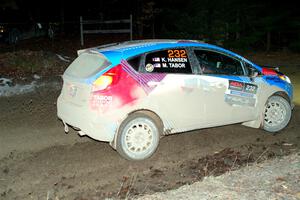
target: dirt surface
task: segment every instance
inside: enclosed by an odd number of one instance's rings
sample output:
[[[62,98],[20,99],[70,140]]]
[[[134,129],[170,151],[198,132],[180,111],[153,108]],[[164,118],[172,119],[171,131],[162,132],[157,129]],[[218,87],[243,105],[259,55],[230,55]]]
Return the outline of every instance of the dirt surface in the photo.
[[[87,137],[79,137],[75,131],[71,130],[69,134],[64,133],[62,123],[56,118],[56,100],[60,91],[55,87],[39,87],[36,92],[7,97],[0,97],[0,199],[69,199],[82,200],[111,198],[116,199],[131,198],[177,188],[183,185],[200,181],[207,176],[218,176],[250,165],[292,154],[300,151],[300,56],[296,54],[250,54],[246,56],[258,63],[282,66],[282,70],[291,78],[295,88],[295,100],[296,104],[291,121],[288,127],[276,135],[269,134],[259,129],[252,129],[238,125],[234,125],[200,130],[164,137],[161,141],[158,149],[154,156],[144,161],[136,162],[124,160],[106,143],[95,141]],[[27,55],[41,55],[48,55],[47,59],[56,59],[56,52],[65,55],[74,56],[74,49],[80,46],[67,39],[63,45],[59,45],[61,41],[57,40],[55,45],[42,45],[43,41],[33,43],[28,53],[26,42],[13,48],[4,46],[0,51],[10,51],[6,54],[0,54],[6,59],[5,55],[15,55],[14,49],[25,56],[23,60],[27,61]],[[8,73],[4,63],[0,60],[0,78]],[[54,72],[58,74],[65,68],[56,63],[59,68],[51,69],[49,74]],[[38,75],[42,75],[42,82],[47,72],[37,70]],[[51,79],[61,78],[56,76]],[[13,74],[13,78],[19,77]]]
[[[52,52],[46,51],[39,51],[19,50],[21,51],[9,52],[0,54],[0,78],[6,77],[14,80],[14,83],[19,83],[31,81],[33,75],[37,75],[44,77],[51,77],[61,75],[70,63],[74,58],[69,57],[64,61],[59,58],[59,55],[62,59],[66,59],[60,55]]]
[[[158,150],[152,158],[139,162],[124,161],[107,143],[97,142],[86,137],[81,138],[72,130],[68,135],[64,133],[62,124],[56,117],[56,101],[59,91],[45,87],[34,93],[9,97],[0,97],[0,199],[102,199],[106,197],[118,198],[133,197],[134,195],[149,194],[175,188],[201,180],[208,175],[217,175],[249,165],[253,162],[260,162],[267,159],[278,157],[299,151],[300,143],[299,129],[300,123],[300,107],[295,107],[292,120],[288,127],[279,134],[274,136],[258,129],[253,129],[236,125],[200,130],[166,137],[162,139]]]
[[[238,171],[232,171],[221,176],[217,177],[207,177],[204,181],[195,183],[195,184],[184,186],[176,190],[173,190],[162,193],[157,193],[153,195],[147,195],[139,199],[142,200],[159,200],[170,199],[174,200],[178,199],[195,200],[201,199],[202,200],[210,200],[237,199],[241,200],[256,199],[273,199],[296,200],[300,200],[300,154],[293,154],[280,159],[276,159],[267,161],[262,164],[256,164],[252,166],[244,168]]]

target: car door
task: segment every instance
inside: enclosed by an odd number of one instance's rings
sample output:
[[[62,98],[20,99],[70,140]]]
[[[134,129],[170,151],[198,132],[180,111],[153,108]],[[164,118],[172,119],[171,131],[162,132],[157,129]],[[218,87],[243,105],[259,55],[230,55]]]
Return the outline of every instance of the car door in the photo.
[[[170,132],[186,131],[186,130],[196,129],[199,122],[204,122],[204,107],[200,105],[197,98],[201,95],[197,89],[199,79],[197,75],[194,74],[190,61],[190,57],[186,48],[172,48],[151,52],[146,54],[144,60],[144,64],[140,70],[143,74],[143,79],[147,81],[147,87],[154,88],[148,95],[148,100],[150,104],[158,105],[156,109],[165,120],[167,122],[166,126],[172,130]]]
[[[204,49],[194,49],[194,54],[197,59],[197,64],[201,72],[199,76],[199,83],[198,88],[202,93],[199,98],[204,105],[205,119],[207,126],[215,126],[241,122],[253,119],[255,115],[255,107],[257,99],[255,94],[256,94],[258,88],[256,84],[252,83],[249,77],[247,77],[241,61],[233,57],[220,52]]]

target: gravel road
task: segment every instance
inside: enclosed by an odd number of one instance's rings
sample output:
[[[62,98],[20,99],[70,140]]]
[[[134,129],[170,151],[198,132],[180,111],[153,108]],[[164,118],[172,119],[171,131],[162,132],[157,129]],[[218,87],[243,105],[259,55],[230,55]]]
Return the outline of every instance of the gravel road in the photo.
[[[300,153],[282,157],[284,158],[266,161],[260,164],[255,164],[237,171],[229,172],[223,175],[216,177],[206,177],[203,181],[195,183],[191,185],[186,185],[174,190],[167,191],[162,193],[156,193],[152,195],[147,195],[137,199],[142,200],[166,200],[164,199],[181,200],[183,199],[188,200],[219,200],[232,199],[247,200],[251,199],[262,200],[273,199],[296,200],[300,199]]]

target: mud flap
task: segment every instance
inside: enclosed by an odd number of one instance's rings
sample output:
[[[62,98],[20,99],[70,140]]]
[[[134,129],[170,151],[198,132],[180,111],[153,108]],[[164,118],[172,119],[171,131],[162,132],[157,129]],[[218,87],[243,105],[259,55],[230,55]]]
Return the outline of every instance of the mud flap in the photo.
[[[69,128],[67,124],[63,121],[64,127],[65,134],[66,133],[70,132],[69,131]]]

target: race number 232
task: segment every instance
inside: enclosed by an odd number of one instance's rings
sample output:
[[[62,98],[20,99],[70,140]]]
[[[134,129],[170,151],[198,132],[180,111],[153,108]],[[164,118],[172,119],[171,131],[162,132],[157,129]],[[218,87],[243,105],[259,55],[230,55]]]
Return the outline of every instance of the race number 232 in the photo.
[[[245,86],[245,90],[244,88],[245,92],[252,93],[254,93],[255,94],[257,90],[258,87],[256,86],[258,85],[248,84],[246,82]]]
[[[168,58],[185,58],[187,57],[186,52],[185,50],[168,50]]]

